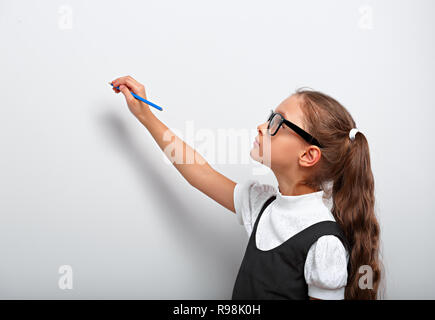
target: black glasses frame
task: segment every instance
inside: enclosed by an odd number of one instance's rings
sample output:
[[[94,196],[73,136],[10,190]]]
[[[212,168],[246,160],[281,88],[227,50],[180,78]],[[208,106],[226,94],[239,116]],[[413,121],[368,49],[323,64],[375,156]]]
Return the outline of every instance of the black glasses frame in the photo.
[[[307,132],[295,124],[284,118],[282,114],[274,112],[275,111],[271,110],[271,113],[267,121],[268,121],[268,127],[267,125],[268,133],[272,136],[274,136],[278,131],[279,130],[283,123],[293,130],[306,141],[310,144],[316,145],[321,148],[323,148],[323,146],[319,143],[317,139]],[[277,115],[280,117],[280,120],[276,130],[272,134],[270,131],[270,120]]]

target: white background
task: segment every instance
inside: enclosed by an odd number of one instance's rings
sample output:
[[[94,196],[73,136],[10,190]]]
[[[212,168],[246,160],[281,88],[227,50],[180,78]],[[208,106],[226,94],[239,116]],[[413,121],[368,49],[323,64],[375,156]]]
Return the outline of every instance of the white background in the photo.
[[[432,183],[434,150],[432,125],[434,117],[435,43],[434,1],[348,1],[228,1],[10,1],[0,0],[0,96],[0,299],[89,298],[151,299],[229,299],[248,239],[246,233],[232,213],[190,186],[174,168],[163,161],[164,156],[151,136],[129,111],[122,95],[115,95],[107,82],[124,75],[131,75],[146,86],[148,99],[163,107],[165,111],[152,110],[166,125],[183,133],[186,123],[193,121],[195,130],[241,129],[254,130],[276,106],[298,87],[307,86],[326,93],[339,100],[350,112],[369,141],[376,191],[376,208],[380,223],[386,278],[385,299],[435,299],[434,251],[435,197]],[[272,173],[253,175],[254,163],[210,163],[213,167],[238,183],[251,178],[277,185]],[[58,285],[61,265],[70,265],[73,270],[73,290],[61,290]],[[241,154],[250,154],[251,140],[239,146]]]

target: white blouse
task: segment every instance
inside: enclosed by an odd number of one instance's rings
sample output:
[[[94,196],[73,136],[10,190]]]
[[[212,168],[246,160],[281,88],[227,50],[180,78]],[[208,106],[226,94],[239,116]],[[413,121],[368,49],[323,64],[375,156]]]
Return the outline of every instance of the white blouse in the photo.
[[[247,182],[236,184],[234,191],[234,203],[237,219],[242,226],[243,224],[249,236],[250,236],[258,214],[265,201],[272,195],[276,195],[276,199],[264,210],[257,227],[256,244],[259,250],[269,250],[276,247],[300,231],[318,222],[327,220],[335,221],[330,210],[331,206],[330,202],[323,198],[324,192],[320,191],[296,196],[283,196],[279,189],[271,185],[261,184],[255,180],[248,180]],[[326,235],[319,238],[310,248],[305,261],[304,272],[305,279],[308,286],[308,295],[313,298],[324,299],[344,299],[344,293],[347,280],[347,273],[348,253],[339,238],[333,235]]]

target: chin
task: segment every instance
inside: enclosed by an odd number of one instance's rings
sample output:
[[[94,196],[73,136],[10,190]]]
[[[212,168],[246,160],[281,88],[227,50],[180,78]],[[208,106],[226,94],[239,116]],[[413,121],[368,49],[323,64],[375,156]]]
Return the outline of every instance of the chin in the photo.
[[[263,165],[268,167],[271,168],[271,165],[269,161],[262,156],[259,155],[259,150],[255,148],[252,148],[250,154],[251,158],[256,161]]]
[[[262,163],[261,158],[258,153],[258,149],[252,148],[254,149],[251,149],[250,153],[250,157],[254,160],[260,163]]]

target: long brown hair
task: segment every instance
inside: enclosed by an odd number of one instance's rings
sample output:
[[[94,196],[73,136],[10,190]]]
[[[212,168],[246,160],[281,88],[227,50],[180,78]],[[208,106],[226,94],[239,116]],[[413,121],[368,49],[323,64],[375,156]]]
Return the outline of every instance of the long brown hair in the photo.
[[[336,221],[341,227],[351,247],[349,259],[350,266],[345,294],[345,299],[376,299],[381,278],[381,264],[379,256],[380,228],[375,213],[374,178],[371,169],[369,147],[364,133],[358,131],[353,142],[349,137],[349,131],[357,126],[347,109],[332,97],[317,91],[300,88],[295,93],[301,100],[301,107],[305,117],[305,128],[322,144],[320,161],[316,165],[314,172],[305,183],[313,188],[325,190],[325,196],[332,199],[332,212]],[[359,286],[360,266],[370,266],[372,271],[372,289]]]

